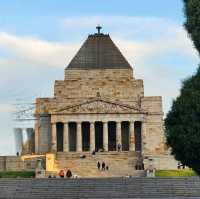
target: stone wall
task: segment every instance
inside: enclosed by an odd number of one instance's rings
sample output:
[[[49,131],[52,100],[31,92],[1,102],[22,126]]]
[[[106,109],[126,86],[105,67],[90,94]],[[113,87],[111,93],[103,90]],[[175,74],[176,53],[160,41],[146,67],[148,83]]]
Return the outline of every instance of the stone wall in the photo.
[[[73,105],[78,104],[84,101],[89,100],[96,97],[98,92],[102,97],[114,100],[126,104],[132,105],[138,103],[138,96],[144,96],[143,80],[134,80],[131,69],[106,69],[104,70],[65,70],[65,80],[55,81],[54,92],[54,98],[40,98],[36,99],[36,114],[47,113],[51,113],[60,107]]]
[[[34,158],[23,160],[22,156],[0,156],[0,171],[34,171],[36,166],[36,158]]]
[[[101,96],[104,96],[118,99],[130,97],[143,96],[143,80],[135,80],[132,75],[132,70],[128,69],[116,69],[114,70],[108,69],[106,70],[65,70],[65,81],[56,81],[55,84],[55,94],[54,92],[55,97],[82,98],[91,98],[96,96],[97,92],[99,92]]]
[[[42,115],[38,116],[38,118],[35,127],[35,141],[36,139],[35,146],[36,146],[35,149],[37,154],[42,154],[49,151],[50,150],[51,142],[51,116],[47,114],[46,115]]]
[[[150,154],[146,156],[146,160],[145,158],[144,161],[145,169],[148,169],[148,167],[150,164],[153,165],[154,168],[158,170],[173,170],[177,169],[178,161],[176,161],[174,157],[171,155],[167,153],[163,153],[163,154],[154,155]]]

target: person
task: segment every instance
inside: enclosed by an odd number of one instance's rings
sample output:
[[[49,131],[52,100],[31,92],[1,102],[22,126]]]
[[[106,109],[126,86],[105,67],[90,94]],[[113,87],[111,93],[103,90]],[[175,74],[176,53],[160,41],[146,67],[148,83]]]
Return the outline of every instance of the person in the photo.
[[[100,162],[98,160],[97,167],[99,171],[100,169]]]
[[[122,151],[121,150],[121,145],[120,142],[117,146],[118,148],[118,152]]]
[[[177,169],[181,169],[181,164],[182,163],[178,162]]]
[[[109,166],[107,164],[106,168],[107,172],[109,170]]]
[[[71,178],[72,177],[72,173],[70,169],[68,169],[66,175],[66,177]]]
[[[105,170],[105,162],[102,162],[102,170]]]
[[[61,178],[64,178],[64,170],[60,170],[59,175]]]

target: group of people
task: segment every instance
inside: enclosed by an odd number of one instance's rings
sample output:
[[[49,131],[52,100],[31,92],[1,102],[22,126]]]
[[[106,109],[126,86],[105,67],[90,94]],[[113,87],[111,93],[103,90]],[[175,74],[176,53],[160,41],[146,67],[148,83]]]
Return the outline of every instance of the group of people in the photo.
[[[185,169],[185,165],[180,162],[178,162],[177,169]]]
[[[98,170],[102,170],[103,171],[107,170],[108,171],[109,170],[109,166],[105,164],[104,160],[101,164],[98,160],[97,165]]]
[[[58,174],[60,178],[65,178],[63,177],[70,178],[72,177],[72,173],[70,169],[66,170],[68,171],[62,170],[60,170],[60,172]]]

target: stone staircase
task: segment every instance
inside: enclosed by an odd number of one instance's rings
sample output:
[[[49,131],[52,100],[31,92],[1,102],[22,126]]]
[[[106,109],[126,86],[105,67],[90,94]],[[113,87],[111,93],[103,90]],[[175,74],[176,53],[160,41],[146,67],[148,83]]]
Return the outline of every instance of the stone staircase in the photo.
[[[66,198],[75,199],[82,198],[80,199],[89,198],[112,198],[110,199],[119,198],[164,198],[168,199],[171,198],[178,198],[184,199],[189,198],[194,199],[200,198],[200,178],[196,177],[184,178],[140,178],[131,178],[94,178],[86,179],[88,178],[76,179],[18,179],[0,179],[0,199],[52,199],[62,199]]]
[[[144,176],[144,171],[137,171],[135,170],[136,158],[134,152],[99,152],[94,155],[88,152],[80,153],[65,153],[61,152],[63,153],[57,153],[56,158],[56,166],[58,170],[66,168],[71,170],[73,174],[74,174],[80,177],[119,177],[131,175],[132,176]],[[109,166],[109,170],[104,171],[100,170],[97,169],[97,164],[98,160],[101,164],[103,161]],[[81,158],[84,154],[85,158]]]

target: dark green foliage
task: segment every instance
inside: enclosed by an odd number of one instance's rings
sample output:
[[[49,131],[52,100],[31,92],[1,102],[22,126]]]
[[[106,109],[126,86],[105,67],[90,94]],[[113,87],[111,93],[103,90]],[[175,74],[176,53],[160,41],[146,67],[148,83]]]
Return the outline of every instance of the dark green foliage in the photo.
[[[165,121],[167,140],[168,145],[172,147],[172,152],[175,156],[176,159],[180,161],[184,164],[192,168],[200,175],[200,69],[198,69],[197,73],[193,76],[183,82],[183,87],[182,87],[180,96],[173,102],[172,108],[167,115]]]
[[[172,148],[172,152],[175,156],[176,159],[180,161],[184,164],[190,167],[200,175],[200,66],[196,74],[191,77],[183,82],[183,84],[180,95],[173,103],[171,111],[167,115],[165,122],[167,141],[168,145]],[[194,44],[200,55],[200,0],[183,0],[184,4],[185,17],[186,17],[185,27],[194,43]]]
[[[195,46],[199,53],[200,53],[200,0],[184,0],[185,8],[185,10],[184,8],[186,18],[185,27],[187,30],[193,41]]]
[[[5,172],[3,171],[1,172],[0,173],[0,178],[31,178],[35,177],[35,172],[33,171],[5,171]]]

